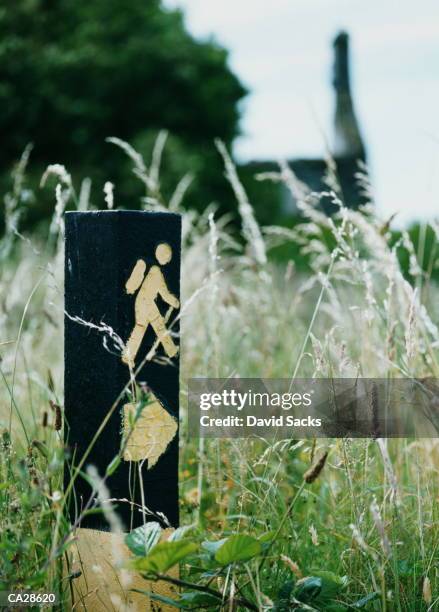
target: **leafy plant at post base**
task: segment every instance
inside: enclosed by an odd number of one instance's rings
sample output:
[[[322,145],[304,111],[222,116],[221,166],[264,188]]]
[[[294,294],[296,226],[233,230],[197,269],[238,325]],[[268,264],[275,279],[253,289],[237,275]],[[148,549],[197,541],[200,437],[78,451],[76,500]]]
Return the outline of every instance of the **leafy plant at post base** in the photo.
[[[162,531],[160,524],[156,522],[150,522],[131,531],[125,538],[125,543],[134,554],[138,556],[142,556],[147,555],[150,551],[159,541]]]
[[[184,540],[180,540],[175,542],[162,542],[155,545],[146,556],[138,558],[133,562],[132,567],[143,573],[159,575],[166,572],[178,563],[182,561],[198,549],[198,545],[194,542]]]
[[[227,598],[221,591],[213,589],[210,585],[213,579],[226,571],[227,567],[244,564],[261,555],[264,549],[262,542],[252,536],[244,534],[235,534],[218,541],[205,541],[200,544],[184,537],[184,531],[174,539],[152,545],[147,554],[143,555],[145,548],[145,533],[148,543],[152,542],[157,536],[155,527],[150,528],[146,525],[133,531],[126,537],[126,541],[130,548],[138,557],[130,563],[130,567],[144,574],[149,578],[164,580],[188,589],[180,597],[176,606],[180,608],[207,607],[217,604]],[[198,582],[190,582],[170,576],[166,576],[166,572],[178,563],[190,560],[202,572]],[[249,600],[241,595],[234,600],[248,610],[257,610],[256,606]]]
[[[224,600],[225,596],[222,592],[211,587],[212,580],[227,573],[227,568],[233,565],[235,569],[235,575],[239,576],[239,567],[263,554],[264,548],[262,540],[246,534],[235,534],[218,541],[203,541],[200,546],[192,540],[183,538],[176,541],[167,541],[150,546],[147,554],[143,556],[145,536],[149,544],[157,537],[156,527],[147,525],[134,531],[125,538],[131,549],[139,557],[132,562],[131,567],[151,578],[166,580],[182,586],[185,590],[177,601],[176,607],[181,608],[206,607],[219,605],[219,600]],[[314,575],[301,579],[296,582],[289,580],[280,589],[274,606],[277,612],[287,612],[292,609],[325,610],[329,612],[338,612],[347,609],[338,602],[347,583],[346,577],[340,577],[330,571],[319,571]],[[202,572],[197,582],[190,582],[163,575],[177,563],[190,560]],[[248,609],[257,609],[254,603],[246,598],[241,591],[235,602]]]

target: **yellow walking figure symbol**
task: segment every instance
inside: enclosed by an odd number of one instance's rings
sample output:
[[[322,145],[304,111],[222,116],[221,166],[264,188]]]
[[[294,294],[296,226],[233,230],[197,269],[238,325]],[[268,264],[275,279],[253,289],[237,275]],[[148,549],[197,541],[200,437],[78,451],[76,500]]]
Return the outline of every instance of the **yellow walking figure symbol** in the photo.
[[[122,355],[122,361],[132,367],[149,324],[153,329],[159,342],[168,356],[172,358],[178,353],[178,349],[166,327],[165,321],[156,304],[156,300],[159,295],[167,303],[173,308],[178,309],[180,305],[178,299],[169,291],[160,266],[152,265],[145,277],[146,263],[140,258],[136,263],[130,276],[125,286],[128,294],[133,294],[138,290],[135,302],[135,325],[127,342]],[[167,243],[161,243],[156,247],[155,255],[158,262],[162,266],[168,263],[172,257],[172,249]]]

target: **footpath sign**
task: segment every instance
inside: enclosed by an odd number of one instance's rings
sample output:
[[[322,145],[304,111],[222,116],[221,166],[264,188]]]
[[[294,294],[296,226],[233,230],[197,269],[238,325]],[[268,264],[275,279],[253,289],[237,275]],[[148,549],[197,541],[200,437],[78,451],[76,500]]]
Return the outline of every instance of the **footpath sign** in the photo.
[[[80,527],[108,530],[108,524],[101,513],[82,512],[94,506],[92,487],[84,476],[87,465],[94,465],[102,478],[116,455],[122,454],[105,483],[126,531],[161,516],[164,525],[178,526],[179,333],[181,218],[176,214],[133,211],[101,211],[97,212],[70,212],[66,215],[65,287],[65,391],[66,443],[72,456],[65,473],[66,486],[75,475],[70,497],[70,517],[73,524],[80,519]]]

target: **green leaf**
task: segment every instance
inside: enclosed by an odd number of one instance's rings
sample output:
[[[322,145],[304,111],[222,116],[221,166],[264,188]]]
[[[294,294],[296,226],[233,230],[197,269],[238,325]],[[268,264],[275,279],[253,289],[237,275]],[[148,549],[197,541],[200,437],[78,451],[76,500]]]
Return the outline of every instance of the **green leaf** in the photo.
[[[296,585],[295,597],[302,603],[309,603],[316,599],[320,594],[322,590],[322,578],[315,576],[310,576],[312,577],[307,577],[298,581]]]
[[[106,472],[106,476],[111,476],[116,470],[119,466],[121,462],[121,457],[118,455],[116,455],[107,467]]]
[[[411,563],[406,559],[402,559],[397,562],[397,567],[399,576],[405,578],[410,577],[413,573],[413,563]]]
[[[166,572],[172,567],[197,550],[198,546],[196,543],[185,540],[180,540],[175,542],[162,542],[156,545],[147,556],[134,560],[131,566],[141,572],[149,572],[158,574]]]
[[[331,571],[323,570],[319,570],[313,572],[315,576],[322,578],[323,582],[322,586],[324,587],[327,582],[329,587],[330,584],[338,585],[336,586],[343,588],[347,585],[348,580],[348,576],[340,576]]]
[[[203,608],[215,606],[217,608],[221,600],[208,593],[198,592],[193,591],[181,594],[180,601],[188,605],[191,609],[194,607],[201,607]]]
[[[195,528],[195,525],[191,524],[193,525],[183,526],[176,529],[174,530],[170,536],[167,541],[171,542],[172,541],[178,541],[182,539],[188,532]]]
[[[92,508],[87,510],[82,513],[82,518],[87,517],[91,515],[94,515],[103,514],[103,512],[102,508],[98,507],[96,508]]]
[[[163,603],[178,609],[183,609],[183,610],[187,609],[186,605],[181,604],[179,600],[175,600],[165,596],[159,594],[144,590],[140,589],[131,589],[131,592],[135,592],[146,596],[150,599]]]
[[[274,531],[270,531],[263,534],[263,535],[258,538],[261,543],[270,543],[273,539],[275,535],[276,532]]]
[[[270,548],[272,544],[273,539],[275,535],[275,531],[265,532],[262,536],[261,535],[258,539],[261,544],[262,551],[264,552]]]
[[[223,539],[216,541],[203,541],[201,545],[201,547],[213,556],[215,555],[218,550],[227,540],[227,538],[223,538]]]
[[[229,537],[216,552],[215,557],[217,562],[224,566],[236,562],[242,562],[247,561],[261,553],[262,549],[261,543],[257,540],[254,537],[242,534],[237,534]]]
[[[279,590],[277,598],[274,608],[275,612],[289,612],[292,608],[292,604],[295,600],[293,596],[293,592],[295,584],[293,580],[288,580],[282,584]]]
[[[323,605],[339,598],[342,591],[346,585],[348,580],[346,576],[341,577],[329,571],[321,571],[316,575],[322,580],[322,588],[317,600],[318,603]]]
[[[336,603],[334,600],[338,598],[342,589],[347,585],[347,577],[341,577],[331,571],[322,571],[315,572],[315,575],[301,579],[296,584],[295,597],[303,603],[322,606],[329,610],[329,605],[331,602]]]
[[[356,602],[353,605],[354,608],[361,608],[365,607],[368,603],[378,598],[379,597],[379,593],[378,592],[374,592],[367,595]]]
[[[125,543],[135,555],[143,557],[148,554],[151,550],[158,542],[161,536],[162,530],[160,524],[156,522],[150,522],[133,530],[125,538]]]

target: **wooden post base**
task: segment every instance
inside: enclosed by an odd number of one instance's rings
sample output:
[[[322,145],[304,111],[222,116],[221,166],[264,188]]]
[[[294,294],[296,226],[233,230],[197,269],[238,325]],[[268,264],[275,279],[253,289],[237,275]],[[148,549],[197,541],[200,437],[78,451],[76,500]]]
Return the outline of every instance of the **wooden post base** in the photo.
[[[175,608],[157,601],[153,601],[145,595],[132,592],[131,589],[138,589],[162,595],[171,598],[175,598],[177,591],[176,587],[162,581],[156,582],[147,581],[136,573],[119,568],[122,563],[133,557],[124,542],[124,535],[90,529],[78,529],[76,533],[77,540],[72,548],[69,573],[81,572],[80,576],[71,580],[72,609],[77,610],[95,612],[160,612],[175,610]],[[178,566],[169,572],[171,576],[178,577]],[[163,532],[165,540],[173,530],[169,529]]]

